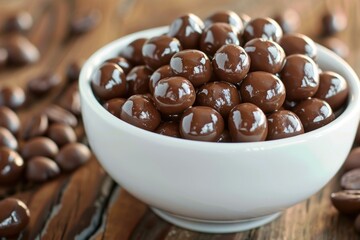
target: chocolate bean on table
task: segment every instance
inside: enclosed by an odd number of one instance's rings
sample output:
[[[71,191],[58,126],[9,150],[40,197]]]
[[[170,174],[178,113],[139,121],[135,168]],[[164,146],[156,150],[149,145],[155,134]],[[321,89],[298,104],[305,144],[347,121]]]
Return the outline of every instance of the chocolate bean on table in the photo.
[[[31,182],[44,182],[53,178],[59,175],[60,173],[60,169],[56,162],[46,157],[45,157],[38,156],[30,158],[27,162],[26,171],[26,179]]]
[[[47,132],[47,136],[51,139],[60,147],[69,143],[71,143],[76,142],[77,138],[77,137],[74,130],[69,125],[61,123],[54,123],[50,125]]]
[[[274,20],[279,24],[282,29],[284,34],[292,33],[298,30],[299,27],[301,22],[300,19],[299,13],[293,9],[287,9],[274,16]]]
[[[119,118],[120,118],[121,108],[124,103],[125,103],[126,99],[122,98],[113,98],[104,103],[103,105],[106,110],[115,116]]]
[[[81,115],[81,105],[80,96],[77,83],[74,83],[74,84],[67,88],[67,89],[60,100],[59,103],[60,106],[74,114],[74,115],[79,116]]]
[[[343,166],[343,170],[346,172],[357,168],[360,168],[360,147],[356,147],[354,148],[353,148],[347,157]]]
[[[14,183],[19,180],[22,175],[25,166],[23,158],[16,152],[8,148],[4,147],[0,148],[0,183],[1,185]]]
[[[345,12],[339,9],[336,9],[338,10],[327,12],[325,13],[322,18],[322,27],[323,33],[322,31],[323,36],[330,36],[342,31],[347,27],[347,17]]]
[[[6,198],[0,201],[0,237],[7,237],[11,238],[16,237],[25,229],[29,222],[30,218],[30,212],[27,206],[21,201],[17,199],[13,198]]]
[[[304,133],[304,128],[298,116],[294,113],[290,111],[286,110],[280,110],[273,113],[267,117],[268,127],[268,132],[266,141],[267,140],[272,140],[286,138],[299,135]]]
[[[28,12],[24,11],[20,11],[9,17],[6,20],[3,27],[3,31],[8,32],[24,32],[30,30],[30,29],[33,25],[33,19],[31,15]]]
[[[44,112],[47,116],[50,122],[55,123],[63,123],[68,125],[72,127],[76,127],[78,123],[78,121],[76,117],[72,113],[57,105],[53,105],[55,104],[48,106],[44,111]]]
[[[345,173],[341,178],[340,184],[342,188],[343,188],[347,190],[360,190],[360,168],[355,168],[357,169],[353,169]]]
[[[66,77],[69,82],[73,82],[78,80],[79,78],[80,73],[83,63],[79,61],[73,61],[67,66],[66,71]]]
[[[40,113],[41,114],[36,114],[30,118],[26,119],[26,120],[23,125],[20,136],[21,138],[26,140],[35,137],[44,135],[46,131],[48,128],[48,118],[46,114]]]
[[[144,65],[145,63],[143,59],[142,50],[144,43],[148,40],[145,38],[140,38],[135,40],[130,43],[120,51],[119,56],[123,57],[128,60],[131,64],[135,66],[138,65]]]
[[[26,96],[24,91],[21,87],[15,86],[2,86],[4,87],[0,87],[0,106],[4,106],[8,107],[12,109],[17,109],[21,107],[24,103],[26,99]]]
[[[95,28],[100,21],[101,17],[101,15],[100,11],[96,10],[92,10],[88,12],[85,15],[79,16],[71,20],[70,25],[70,34],[75,35],[79,35],[84,34],[90,31]]]
[[[18,131],[20,127],[20,121],[16,113],[7,107],[0,107],[0,127],[3,127],[7,129],[13,134],[17,134]]]
[[[105,101],[117,97],[122,97],[126,95],[126,77],[124,72],[117,64],[111,63],[105,63],[93,72],[92,76],[91,85],[93,90],[99,99]]]
[[[204,22],[205,26],[205,27],[209,26],[214,23],[219,22],[226,23],[231,25],[235,27],[240,32],[242,31],[244,26],[243,22],[239,16],[235,12],[228,10],[224,10],[226,11],[218,11],[206,18]]]
[[[180,42],[183,49],[194,49],[198,48],[199,42],[202,32],[204,28],[204,24],[202,20],[197,16],[193,14],[190,13],[182,16],[176,19],[171,23],[168,34],[167,35],[171,37],[177,38]]]
[[[55,88],[60,85],[61,81],[61,79],[59,75],[51,73],[45,73],[30,79],[27,84],[27,87],[29,91],[30,92],[36,96],[41,96],[48,93]]]
[[[206,54],[198,50],[184,50],[174,54],[170,61],[170,67],[175,75],[183,77],[187,79],[192,83],[195,88],[209,81],[211,77],[212,73],[212,68],[211,63],[209,59]]]
[[[114,63],[121,67],[126,75],[127,74],[128,74],[132,68],[132,64],[127,60],[123,57],[114,57],[116,58],[112,58],[105,61],[105,62]]]
[[[341,190],[343,191],[336,192],[331,194],[331,200],[335,208],[340,212],[346,214],[355,214],[360,213],[360,191],[358,190]]]
[[[25,143],[24,144],[21,149],[21,154],[24,159],[29,159],[33,157],[38,156],[47,157],[52,159],[56,156],[59,151],[58,147],[54,141],[47,137],[35,137]]]
[[[90,159],[91,155],[91,153],[87,146],[83,144],[79,143],[69,143],[61,148],[55,159],[56,163],[59,165],[62,170],[67,171],[72,171],[74,170],[85,163]]]
[[[204,106],[195,106],[197,107],[192,107],[186,110],[183,114],[180,123],[180,133],[183,138],[191,140],[202,141],[215,142],[218,140],[224,129],[224,121],[221,115],[217,111],[212,108]]]
[[[33,45],[26,37],[19,35],[12,35],[11,37],[7,38],[5,44],[5,48],[7,49],[8,55],[8,63],[13,66],[21,66],[34,63],[38,61],[40,58],[40,53],[36,46]]]
[[[274,20],[270,18],[254,18],[246,25],[243,34],[243,36],[245,43],[255,38],[261,38],[265,40],[269,40],[277,42],[279,41],[283,34],[282,30],[278,23]]]
[[[150,69],[155,70],[164,65],[169,64],[171,57],[176,53],[182,50],[182,47],[179,41],[175,38],[163,35],[161,36],[153,37],[147,40],[142,47],[142,51],[143,59],[145,63]]]
[[[171,68],[170,69],[170,65],[164,65],[153,72],[149,80],[149,91],[152,95],[153,94],[156,83],[160,80],[164,78],[170,77],[174,76],[174,74]]]
[[[155,131],[156,133],[167,136],[178,138],[180,138],[179,124],[178,122],[168,121],[170,122],[165,122],[161,123]]]
[[[137,66],[131,69],[131,71],[127,74],[126,78],[127,90],[127,95],[132,96],[130,95],[140,94],[144,94],[149,92],[149,81],[151,74],[152,76],[152,71],[144,65],[140,65],[142,66]]]
[[[0,147],[6,147],[10,149],[15,150],[18,148],[18,143],[16,139],[9,130],[3,127],[0,127]]]
[[[293,34],[289,34],[285,35],[280,39],[279,43],[285,52],[287,57],[288,56],[294,54],[303,54],[313,59],[316,59],[317,55],[317,47],[314,41],[310,38],[302,34],[296,33]]]
[[[263,141],[267,138],[268,129],[267,120],[265,115],[261,109],[255,105],[251,103],[241,103],[233,108],[230,112],[228,119],[228,126],[231,137],[234,142],[250,142]]]

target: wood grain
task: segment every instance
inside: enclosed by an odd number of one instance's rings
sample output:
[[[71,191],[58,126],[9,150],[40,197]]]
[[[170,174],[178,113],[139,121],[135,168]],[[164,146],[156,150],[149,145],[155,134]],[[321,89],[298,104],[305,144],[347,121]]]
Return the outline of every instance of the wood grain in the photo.
[[[70,84],[66,80],[64,74],[68,64],[75,60],[86,59],[97,49],[109,42],[129,33],[156,26],[167,25],[176,17],[188,12],[193,12],[201,17],[205,17],[216,10],[231,9],[239,13],[244,12],[252,16],[270,16],[289,7],[293,8],[301,13],[302,25],[300,31],[318,40],[321,14],[326,10],[340,8],[347,12],[349,19],[349,26],[346,31],[337,36],[348,44],[351,50],[351,55],[348,60],[358,74],[360,71],[360,50],[358,38],[360,31],[360,2],[356,0],[327,0],[313,1],[309,0],[297,1],[274,0],[270,2],[263,0],[225,0],[220,2],[215,0],[192,1],[128,0],[36,0],[30,1],[22,0],[10,1],[0,0],[0,24],[12,13],[22,9],[28,10],[34,18],[34,27],[26,35],[41,51],[42,57],[39,63],[17,69],[7,69],[0,72],[0,85],[17,85],[25,88],[27,82],[30,78],[48,71],[53,71],[62,75],[63,81],[59,87],[42,99],[30,98],[28,104],[18,112],[22,121],[52,103],[57,103]],[[282,239],[360,239],[353,229],[351,219],[339,215],[329,201],[330,193],[338,189],[338,176],[334,178],[324,189],[307,200],[285,211],[278,219],[263,227],[249,231],[231,234],[207,234],[188,231],[172,225],[159,218],[143,203],[133,197],[109,178],[94,157],[90,162],[72,174],[63,175],[57,179],[42,185],[19,184],[15,187],[0,187],[0,199],[9,194],[19,198],[28,204],[31,212],[31,222],[20,238],[27,239],[147,239],[187,240],[200,239],[206,240]],[[93,31],[75,38],[68,38],[69,25],[72,20],[93,10],[99,10],[102,16],[99,24]],[[79,136],[83,136],[83,129],[81,125],[77,130]],[[6,36],[0,34],[0,43]]]

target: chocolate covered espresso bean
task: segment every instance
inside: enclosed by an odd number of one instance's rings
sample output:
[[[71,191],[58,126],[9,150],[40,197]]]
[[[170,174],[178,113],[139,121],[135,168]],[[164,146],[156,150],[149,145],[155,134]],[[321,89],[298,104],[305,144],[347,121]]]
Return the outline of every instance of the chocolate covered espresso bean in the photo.
[[[357,169],[353,169],[345,173],[341,178],[340,184],[343,189],[350,190],[360,190],[360,168],[355,168]]]
[[[105,62],[111,63],[115,63],[116,64],[123,69],[124,73],[127,74],[129,73],[132,68],[132,64],[126,59],[123,57],[117,57],[109,59],[108,58]]]
[[[335,208],[340,212],[346,214],[355,214],[360,212],[360,191],[358,190],[344,190],[342,191],[336,192],[331,194],[331,200]]]
[[[52,160],[46,157],[37,156],[32,158],[27,161],[26,174],[26,179],[31,182],[44,182],[53,178],[59,175],[60,173],[60,169],[56,163]]]
[[[55,124],[51,124],[47,132],[47,136],[51,139],[56,143],[58,147],[60,147],[69,143],[71,143],[76,142],[77,138],[75,131],[68,125],[60,123],[53,123]]]
[[[162,66],[152,73],[152,74],[149,80],[149,91],[152,95],[153,94],[156,83],[160,80],[166,78],[174,76],[174,74],[170,66],[171,65],[165,65],[163,66]]]
[[[13,134],[17,134],[20,127],[20,121],[16,113],[10,109],[6,107],[0,107],[0,127],[3,127],[7,129]]]
[[[347,18],[346,13],[339,9],[335,9],[337,10],[326,12],[323,16],[321,20],[322,20],[322,32],[323,36],[330,36],[342,31],[347,27]]]
[[[60,149],[59,153],[56,156],[55,160],[62,170],[67,171],[72,171],[79,167],[88,161],[89,161],[90,157],[91,157],[91,153],[87,146],[83,144],[79,143],[69,143]]]
[[[204,23],[206,27],[214,23],[220,22],[225,23],[226,23],[235,27],[240,32],[242,31],[244,27],[243,22],[239,16],[235,12],[228,10],[224,10],[226,11],[220,11],[216,12],[205,19]]]
[[[286,138],[299,135],[304,133],[304,129],[302,124],[298,116],[292,112],[287,110],[280,110],[273,113],[267,117],[268,129],[267,140],[272,140]]]
[[[53,105],[48,106],[44,111],[50,122],[55,123],[63,123],[68,125],[72,127],[76,127],[78,123],[76,116],[70,112],[61,107],[57,105],[53,104]]]
[[[23,11],[21,11],[14,14],[7,18],[4,24],[3,29],[4,32],[25,32],[29,30],[30,30],[33,25],[33,19],[29,12]]]
[[[27,119],[24,123],[23,127],[21,130],[21,135],[20,133],[21,138],[26,140],[35,137],[39,136],[44,135],[46,131],[48,128],[48,118],[46,114],[42,113],[34,115],[32,118]]]
[[[9,130],[3,127],[0,127],[0,148],[2,147],[6,147],[10,149],[15,150],[18,148],[18,142],[16,139]]]
[[[5,47],[8,53],[8,63],[13,66],[24,66],[22,65],[32,64],[36,62],[40,59],[40,53],[36,46],[31,43],[26,37],[19,35],[12,35],[11,37],[6,40]]]
[[[8,107],[12,109],[17,109],[23,106],[24,102],[25,104],[26,96],[24,91],[21,87],[15,86],[4,86],[0,88],[0,106],[4,106]]]
[[[246,25],[244,31],[243,36],[245,43],[255,38],[261,38],[265,40],[270,40],[275,42],[279,41],[283,34],[282,30],[278,23],[274,20],[270,18],[254,18]]]
[[[140,38],[135,40],[130,43],[124,48],[120,51],[119,56],[123,57],[128,60],[131,64],[135,66],[137,65],[141,65],[145,64],[142,53],[142,48],[144,44],[147,40],[147,38]]]
[[[56,74],[51,73],[47,73],[33,78],[27,83],[27,87],[29,91],[30,92],[36,96],[40,96],[45,94],[47,93],[58,86],[61,82],[61,81],[60,77]]]
[[[279,43],[281,47],[282,47],[286,54],[286,56],[289,56],[293,54],[303,54],[313,59],[316,59],[317,55],[317,47],[312,39],[302,34],[296,33],[292,34],[285,35],[280,39]]]
[[[0,185],[15,183],[21,178],[25,165],[23,158],[16,152],[15,151],[5,147],[1,147],[3,148],[0,148]]]
[[[36,156],[40,156],[47,157],[52,159],[55,157],[59,150],[55,142],[49,138],[45,137],[35,137],[25,143],[21,149],[21,154],[24,159],[29,159]]]
[[[152,73],[152,71],[145,66],[143,65],[141,66],[137,66],[132,69],[128,74],[126,77],[127,91],[127,95],[132,96],[130,95],[140,94],[144,94],[149,92],[149,80]]]
[[[106,110],[115,116],[119,118],[120,118],[121,108],[124,103],[125,103],[126,99],[122,98],[113,98],[104,103],[103,105]]]
[[[6,198],[0,201],[0,237],[6,237],[13,238],[18,236],[25,229],[29,222],[30,218],[30,212],[27,206],[21,201],[17,199],[13,198]]]

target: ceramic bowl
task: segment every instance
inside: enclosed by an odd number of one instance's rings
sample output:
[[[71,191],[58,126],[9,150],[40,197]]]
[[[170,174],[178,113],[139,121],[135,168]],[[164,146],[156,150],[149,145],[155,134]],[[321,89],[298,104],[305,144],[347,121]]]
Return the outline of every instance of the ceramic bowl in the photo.
[[[136,38],[157,36],[166,32],[167,28],[161,27],[131,34],[106,45],[91,56],[82,69],[79,83],[81,99],[83,119],[90,146],[102,165],[112,178],[134,196],[152,207],[157,214],[168,221],[182,227],[203,232],[231,232],[245,230],[259,226],[271,221],[278,216],[280,212],[302,201],[320,190],[338,171],[350,150],[354,139],[360,116],[360,94],[359,79],[347,63],[330,51],[319,45],[318,62],[322,69],[335,71],[345,77],[350,89],[347,108],[339,117],[329,124],[321,128],[299,136],[279,140],[250,143],[220,143],[200,142],[168,137],[140,129],[120,120],[106,111],[96,99],[89,84],[93,70],[107,59],[113,57],[125,46]]]

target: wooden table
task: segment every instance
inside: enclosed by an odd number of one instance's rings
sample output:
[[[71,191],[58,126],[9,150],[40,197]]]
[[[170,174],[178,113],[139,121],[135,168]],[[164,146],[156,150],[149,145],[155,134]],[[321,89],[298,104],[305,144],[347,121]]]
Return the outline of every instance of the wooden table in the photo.
[[[23,239],[159,239],[173,240],[178,239],[299,239],[359,239],[352,227],[352,220],[339,215],[328,200],[331,192],[338,189],[338,178],[333,179],[324,189],[307,200],[285,211],[278,219],[267,225],[257,229],[240,233],[220,235],[215,235],[193,232],[173,226],[158,217],[144,204],[131,196],[107,175],[94,158],[87,164],[71,175],[64,175],[46,184],[19,186],[14,189],[2,188],[0,198],[11,195],[23,200],[29,206],[31,213],[31,221],[23,236]],[[351,55],[348,60],[358,73],[360,72],[360,49],[359,45],[360,23],[360,2],[356,0],[310,1],[312,0],[295,1],[276,0],[270,1],[256,0],[210,0],[195,1],[191,0],[142,1],[122,0],[14,0],[10,1],[0,0],[0,21],[10,13],[20,9],[27,9],[33,16],[35,21],[33,29],[26,35],[39,48],[42,54],[41,61],[34,65],[18,69],[7,70],[0,73],[0,84],[25,86],[29,78],[49,70],[64,74],[66,66],[74,60],[85,59],[101,46],[126,34],[147,28],[169,24],[175,17],[187,12],[193,12],[202,18],[219,9],[231,9],[237,12],[244,12],[252,16],[271,16],[275,13],[288,7],[294,8],[301,13],[302,25],[300,31],[314,37],[319,34],[321,13],[328,9],[340,8],[346,11],[349,17],[349,25],[346,31],[338,36],[350,45]],[[102,14],[101,22],[93,31],[65,42],[69,20],[80,16],[94,9],[98,9]],[[65,82],[45,98],[34,101],[26,108],[20,111],[20,115],[23,120],[53,102],[57,102],[67,85]]]

